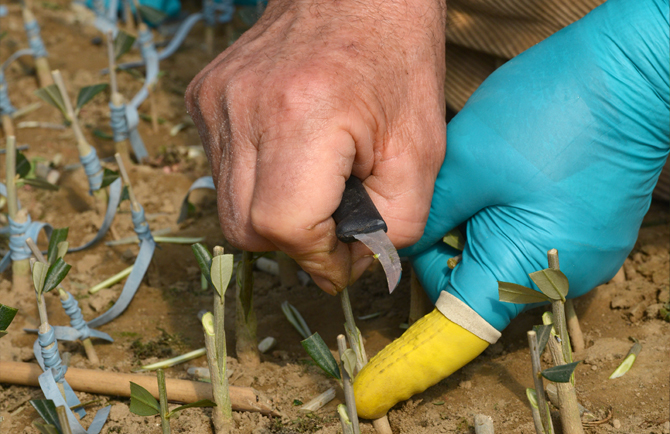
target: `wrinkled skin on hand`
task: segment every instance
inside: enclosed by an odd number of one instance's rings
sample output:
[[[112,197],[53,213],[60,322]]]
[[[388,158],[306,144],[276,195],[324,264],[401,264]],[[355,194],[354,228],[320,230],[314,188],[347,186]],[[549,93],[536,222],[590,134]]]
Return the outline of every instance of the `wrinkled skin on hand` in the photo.
[[[333,295],[359,276],[372,261],[369,250],[359,243],[347,245],[337,241],[332,214],[339,204],[347,178],[352,174],[360,178],[389,227],[388,236],[397,247],[409,246],[420,238],[428,216],[434,183],[445,153],[445,107],[443,99],[445,6],[438,0],[387,1],[372,3],[347,0],[338,2],[272,0],[260,20],[194,78],[186,93],[186,105],[198,128],[212,168],[221,226],[228,241],[236,247],[252,251],[282,250],[299,262],[321,288]]]

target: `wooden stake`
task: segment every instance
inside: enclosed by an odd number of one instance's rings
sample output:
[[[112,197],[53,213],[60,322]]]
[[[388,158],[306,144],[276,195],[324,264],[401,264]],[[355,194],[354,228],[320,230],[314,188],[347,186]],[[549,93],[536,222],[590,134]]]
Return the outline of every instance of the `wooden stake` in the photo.
[[[565,434],[584,434],[575,388],[571,382],[565,383],[556,383],[559,405],[559,410],[563,432]],[[553,359],[555,365],[558,366],[566,364],[564,360],[561,347],[556,340],[555,336],[550,336],[547,344]]]
[[[6,139],[10,136],[15,136],[15,130],[13,120],[11,116],[9,115],[3,115],[1,116],[2,126]]]
[[[34,62],[38,81],[38,85],[41,89],[55,83],[54,82],[51,75],[51,70],[48,61],[46,57],[40,57],[33,60]],[[28,23],[36,20],[36,19],[30,8],[26,3],[22,9],[23,19],[24,23]]]
[[[568,331],[572,345],[572,348],[575,353],[579,353],[585,349],[585,344],[583,335],[578,318],[575,311],[573,301],[572,299],[566,301],[565,306],[566,318]]]
[[[154,397],[158,398],[158,389],[155,376],[151,376],[82,369],[70,367],[65,375],[65,379],[75,391],[113,396],[130,397],[130,391],[129,382],[131,381],[147,389]],[[168,400],[174,402],[192,403],[204,399],[213,399],[211,384],[193,381],[172,379],[166,379],[166,385],[168,392]],[[281,416],[271,405],[268,399],[260,392],[252,388],[231,386],[230,393],[233,410],[257,412],[268,415]],[[38,378],[42,371],[38,364],[17,362],[6,362],[0,361],[0,383],[39,387]]]
[[[566,363],[572,363],[572,351],[570,343],[570,339],[567,331],[565,310],[563,301],[559,300],[552,300],[551,303],[554,320],[554,327],[561,340],[561,345],[564,357]],[[547,253],[549,268],[560,270],[559,264],[558,251],[555,249],[551,249]]]
[[[140,205],[135,196],[133,190],[130,180],[123,161],[120,154],[116,152],[115,156],[123,182],[127,187],[128,193],[132,208],[136,212],[140,210]]]
[[[167,393],[166,386],[165,377],[163,369],[157,369],[157,379],[159,398],[160,410],[161,426],[163,434],[170,434],[170,427],[169,420],[168,416],[169,410],[167,402]]]
[[[75,115],[71,101],[68,92],[61,74],[59,70],[52,71],[53,79],[59,90],[62,96],[66,111],[67,116],[71,124],[77,143],[78,152],[80,156],[86,156],[91,152],[91,148],[81,129],[77,118]]]

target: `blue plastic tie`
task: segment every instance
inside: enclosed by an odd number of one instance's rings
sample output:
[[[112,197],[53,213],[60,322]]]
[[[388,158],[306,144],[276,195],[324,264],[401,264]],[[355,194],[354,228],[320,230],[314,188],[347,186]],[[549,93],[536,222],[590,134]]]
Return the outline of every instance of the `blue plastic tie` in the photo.
[[[55,337],[55,332],[50,326],[49,329],[46,333],[38,333],[38,339],[44,364],[47,369],[52,369],[54,373],[54,378],[56,382],[61,382],[63,379],[67,368],[62,363]]]
[[[138,204],[139,210],[131,209],[132,222],[134,226],[134,230],[140,240],[149,240],[153,241],[153,238],[151,234],[150,229],[145,217],[145,212],[142,206]]]
[[[208,189],[215,190],[212,176],[206,176],[198,179],[191,185],[189,189],[182,202],[179,216],[176,223],[181,223],[187,218],[188,214],[188,201],[190,194],[193,190],[200,189]]]
[[[113,138],[115,142],[120,142],[128,138],[128,126],[126,118],[126,105],[124,104],[117,106],[110,102],[109,104],[110,110],[110,123],[113,133]]]
[[[104,172],[101,165],[95,149],[96,148],[90,147],[91,151],[85,156],[80,156],[80,161],[88,178],[90,190],[91,193],[100,189],[102,184],[103,176]]]
[[[70,325],[79,332],[79,339],[83,340],[91,337],[91,331],[88,325],[84,319],[78,301],[67,291],[68,297],[66,300],[61,299],[61,303],[65,311],[70,318]]]
[[[13,114],[16,110],[11,103],[8,93],[8,88],[3,71],[0,71],[0,114],[5,115],[9,115]]]
[[[40,31],[40,27],[36,19],[23,24],[26,31],[30,47],[33,52],[33,56],[35,59],[49,56],[47,52],[41,37]]]
[[[32,254],[26,243],[26,239],[29,237],[28,232],[32,223],[30,216],[28,214],[26,221],[23,223],[19,223],[10,218],[8,218],[10,230],[10,235],[9,244],[12,261],[18,261],[28,259],[30,258]]]

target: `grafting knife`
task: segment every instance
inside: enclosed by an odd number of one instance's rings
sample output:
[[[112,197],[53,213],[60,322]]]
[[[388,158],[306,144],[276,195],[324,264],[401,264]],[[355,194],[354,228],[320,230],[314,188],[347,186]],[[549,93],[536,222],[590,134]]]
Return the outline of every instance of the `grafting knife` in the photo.
[[[347,181],[341,202],[333,216],[336,223],[336,234],[339,240],[346,243],[351,243],[355,241],[360,241],[367,246],[380,261],[385,272],[390,294],[395,289],[400,279],[402,270],[400,261],[397,251],[386,234],[387,226],[359,178],[352,175]]]

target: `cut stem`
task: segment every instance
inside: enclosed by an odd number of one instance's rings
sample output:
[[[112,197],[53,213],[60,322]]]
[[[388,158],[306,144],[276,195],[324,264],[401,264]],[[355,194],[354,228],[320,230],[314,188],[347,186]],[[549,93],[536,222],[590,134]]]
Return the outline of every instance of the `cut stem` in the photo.
[[[342,384],[349,418],[353,427],[354,434],[360,434],[360,430],[357,413],[352,380],[344,366],[344,353],[347,348],[346,339],[344,335],[341,334],[337,336],[337,343],[340,359]]]
[[[565,363],[572,363],[572,353],[569,336],[567,330],[564,303],[562,300],[552,300],[551,302],[553,317],[554,315],[554,326],[561,340],[561,346]],[[560,270],[559,264],[558,251],[555,249],[551,249],[547,253],[549,268]]]
[[[256,314],[253,308],[253,253],[244,251],[242,260],[238,265],[237,277],[236,306],[236,350],[238,358],[241,363],[249,365],[256,365],[260,363],[260,354],[257,347],[257,338],[256,334],[257,326]]]
[[[167,394],[164,371],[160,368],[157,372],[157,377],[159,397],[160,409],[161,425],[163,434],[170,434],[170,428],[168,415],[169,411],[167,401]]]
[[[547,405],[544,389],[543,379],[540,374],[541,370],[539,349],[538,351],[537,335],[535,331],[532,330],[527,332],[529,347],[531,355],[532,372],[539,410],[544,431],[544,434],[552,434],[554,431],[553,426]]]
[[[132,186],[122,158],[120,154],[116,152],[115,156],[119,169],[122,178],[124,183],[127,187],[128,193],[132,208],[136,212],[140,210],[140,206],[134,194]]]
[[[67,416],[67,411],[65,406],[56,407],[56,410],[61,428],[61,434],[73,434]]]
[[[2,123],[2,127],[6,138],[8,138],[15,135],[15,130],[13,120],[11,116],[9,115],[2,115],[1,117]]]
[[[351,348],[356,356],[356,375],[367,363],[367,356],[363,344],[362,336],[355,323],[348,291],[346,287],[340,292],[340,297],[345,320],[345,331]]]
[[[212,421],[217,434],[226,433],[230,432],[233,426],[232,411],[225,361],[225,353],[223,354],[224,360],[224,364],[220,366],[216,345],[216,337],[217,333],[214,327],[214,322],[212,314],[208,313],[203,316],[202,321],[207,352],[207,357],[214,401],[218,405],[213,409],[212,416]]]
[[[565,383],[556,383],[557,392],[559,404],[559,411],[563,433],[568,434],[584,434],[583,427],[581,422],[579,406],[577,399],[575,388],[570,381]],[[556,367],[564,364],[562,349],[556,340],[556,335],[550,336],[547,344]]]
[[[124,279],[131,273],[134,266],[130,266],[113,276],[96,285],[89,289],[89,294],[94,294],[98,292],[102,289],[108,288]]]

